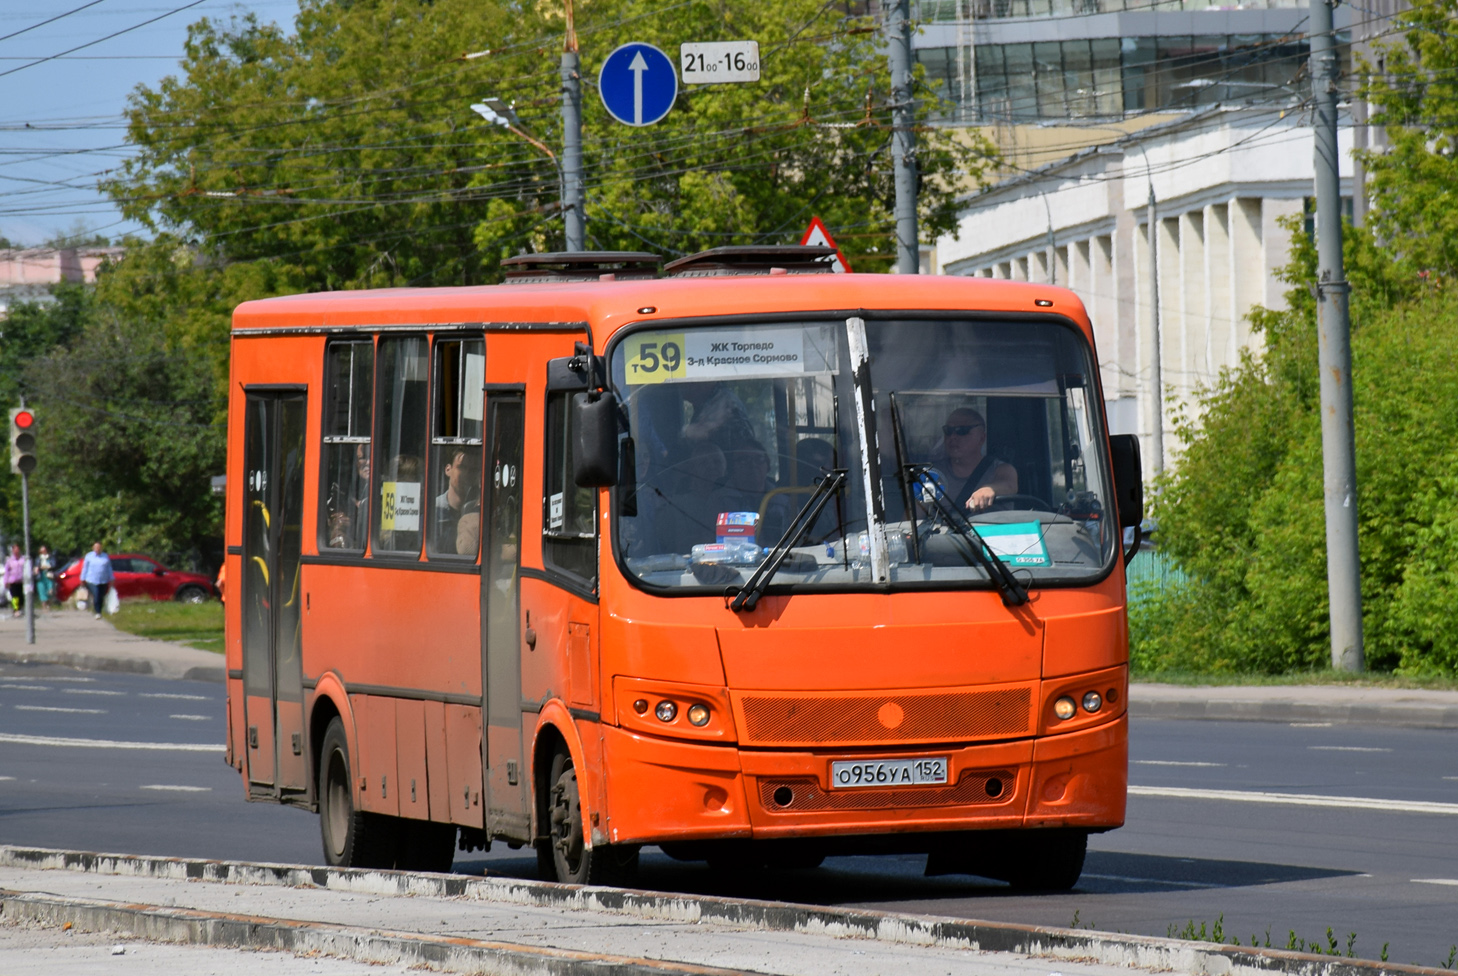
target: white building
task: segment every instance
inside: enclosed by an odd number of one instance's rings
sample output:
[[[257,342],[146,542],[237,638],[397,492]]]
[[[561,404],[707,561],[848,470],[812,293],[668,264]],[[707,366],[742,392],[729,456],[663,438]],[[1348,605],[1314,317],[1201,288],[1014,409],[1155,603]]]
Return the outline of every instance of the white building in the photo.
[[[1171,424],[1179,403],[1237,361],[1241,349],[1259,347],[1248,318],[1253,305],[1281,308],[1286,287],[1272,273],[1289,260],[1290,235],[1277,218],[1302,215],[1313,192],[1313,139],[1308,116],[1288,110],[1215,107],[1075,155],[965,198],[957,236],[938,239],[935,252],[940,273],[1050,282],[1072,288],[1083,299],[1093,321],[1109,420],[1114,433],[1139,433],[1147,476],[1155,472],[1155,429],[1163,430],[1163,455],[1167,461],[1176,447]],[[1148,237],[1150,183],[1156,198],[1159,311],[1157,336],[1163,398],[1156,397],[1154,364],[1156,345]],[[1340,130],[1344,194],[1350,180],[1350,128]]]

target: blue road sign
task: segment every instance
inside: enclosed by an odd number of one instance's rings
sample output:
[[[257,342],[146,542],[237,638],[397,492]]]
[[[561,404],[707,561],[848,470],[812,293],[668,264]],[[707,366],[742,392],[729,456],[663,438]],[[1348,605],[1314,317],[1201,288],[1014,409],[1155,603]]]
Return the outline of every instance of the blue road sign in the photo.
[[[658,122],[670,111],[676,98],[678,79],[673,62],[658,48],[642,42],[630,42],[617,48],[605,60],[599,73],[599,90],[604,105],[614,118],[627,125],[646,126]]]

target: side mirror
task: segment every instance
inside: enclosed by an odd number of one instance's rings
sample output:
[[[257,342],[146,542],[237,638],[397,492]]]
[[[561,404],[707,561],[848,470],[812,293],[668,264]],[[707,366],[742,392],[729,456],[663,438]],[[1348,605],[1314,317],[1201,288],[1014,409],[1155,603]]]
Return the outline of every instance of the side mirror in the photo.
[[[576,486],[593,488],[610,487],[617,483],[618,475],[618,400],[612,392],[575,394],[572,399],[573,461],[573,476]]]
[[[1143,499],[1142,464],[1138,438],[1134,435],[1110,435],[1111,462],[1118,518],[1120,527],[1138,527],[1143,521]]]

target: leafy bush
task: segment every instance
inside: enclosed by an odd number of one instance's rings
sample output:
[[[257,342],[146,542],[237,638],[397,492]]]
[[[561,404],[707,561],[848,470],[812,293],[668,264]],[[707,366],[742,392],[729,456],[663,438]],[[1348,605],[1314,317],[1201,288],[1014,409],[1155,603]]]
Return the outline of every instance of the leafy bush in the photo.
[[[1286,672],[1325,668],[1330,657],[1321,435],[1317,383],[1315,308],[1305,283],[1314,280],[1315,258],[1309,243],[1299,234],[1292,260],[1281,274],[1292,286],[1287,311],[1260,310],[1254,319],[1268,346],[1263,357],[1248,356],[1199,397],[1199,417],[1176,428],[1183,450],[1152,505],[1166,546],[1193,581],[1162,595],[1131,617],[1135,667],[1147,670]],[[1348,274],[1353,283],[1353,390],[1366,651],[1369,668],[1413,674],[1458,673],[1458,450],[1451,437],[1458,410],[1458,297],[1379,248],[1369,234],[1348,229]]]

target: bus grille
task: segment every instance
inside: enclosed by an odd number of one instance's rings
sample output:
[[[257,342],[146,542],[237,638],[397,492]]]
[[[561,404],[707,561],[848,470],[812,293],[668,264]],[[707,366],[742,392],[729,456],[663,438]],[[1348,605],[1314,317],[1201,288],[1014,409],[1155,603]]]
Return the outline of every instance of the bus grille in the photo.
[[[1025,687],[989,691],[912,695],[885,695],[854,697],[746,697],[741,700],[745,722],[744,744],[822,746],[860,743],[964,741],[1029,734],[1031,691]]]
[[[762,807],[770,813],[791,813],[848,810],[898,809],[1002,803],[1012,798],[1017,775],[1011,770],[998,771],[965,771],[955,787],[904,787],[884,789],[857,789],[824,791],[815,779],[797,779],[759,780],[758,792]],[[775,794],[786,787],[790,793]]]

